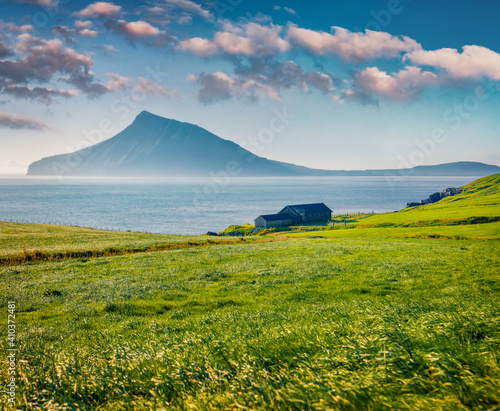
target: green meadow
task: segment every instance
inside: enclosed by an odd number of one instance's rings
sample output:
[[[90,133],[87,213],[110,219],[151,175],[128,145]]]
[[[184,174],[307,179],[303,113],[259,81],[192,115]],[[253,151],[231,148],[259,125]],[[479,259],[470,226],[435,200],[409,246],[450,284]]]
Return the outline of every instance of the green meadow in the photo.
[[[463,193],[434,204],[385,214],[346,217],[348,222],[327,227],[298,229],[239,238],[195,236],[191,237],[109,232],[71,227],[0,223],[0,266],[4,336],[6,332],[8,301],[16,301],[18,410],[237,410],[496,410],[500,404],[500,174],[472,182]],[[2,360],[2,386],[7,383],[7,362]]]

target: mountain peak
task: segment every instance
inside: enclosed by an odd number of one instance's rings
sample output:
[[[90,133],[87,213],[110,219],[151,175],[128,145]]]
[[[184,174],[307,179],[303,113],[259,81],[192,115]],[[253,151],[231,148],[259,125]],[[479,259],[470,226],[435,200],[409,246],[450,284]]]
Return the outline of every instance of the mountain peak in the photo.
[[[145,110],[143,110],[135,117],[134,122],[142,122],[146,121],[151,122],[156,122],[156,125],[160,123],[164,125],[164,124],[171,123],[169,124],[182,123],[179,121],[174,119],[168,118],[158,115],[157,115]]]
[[[161,117],[150,112],[145,110],[142,110],[136,117],[136,119],[140,119],[150,117],[159,117],[163,119],[168,120],[167,118]]]

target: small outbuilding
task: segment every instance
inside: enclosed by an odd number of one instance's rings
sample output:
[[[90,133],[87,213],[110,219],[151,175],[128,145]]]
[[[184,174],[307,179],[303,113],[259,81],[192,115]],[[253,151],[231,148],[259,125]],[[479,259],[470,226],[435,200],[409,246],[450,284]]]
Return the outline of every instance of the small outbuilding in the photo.
[[[293,224],[293,219],[289,214],[283,213],[277,213],[279,214],[262,215],[255,219],[255,228],[261,228],[282,227],[289,226]]]

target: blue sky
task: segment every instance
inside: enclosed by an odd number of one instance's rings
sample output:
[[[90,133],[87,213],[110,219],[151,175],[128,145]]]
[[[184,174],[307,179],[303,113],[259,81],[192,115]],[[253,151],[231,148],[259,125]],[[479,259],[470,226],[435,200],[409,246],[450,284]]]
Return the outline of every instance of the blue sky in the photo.
[[[500,66],[500,3],[491,0],[426,2],[414,0],[363,1],[359,0],[274,1],[226,0],[157,0],[138,2],[87,2],[76,0],[0,1],[0,174],[24,173],[29,163],[45,156],[70,152],[111,137],[131,123],[139,111],[146,110],[167,117],[197,124],[264,157],[317,168],[336,169],[392,168],[466,160],[500,164],[499,138]]]

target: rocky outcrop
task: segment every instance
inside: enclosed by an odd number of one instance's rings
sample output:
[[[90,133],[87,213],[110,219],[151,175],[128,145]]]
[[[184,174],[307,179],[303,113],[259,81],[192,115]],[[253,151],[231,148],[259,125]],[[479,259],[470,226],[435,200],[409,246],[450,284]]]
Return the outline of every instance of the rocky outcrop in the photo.
[[[460,188],[447,188],[445,190],[431,194],[428,198],[419,202],[411,202],[407,203],[407,208],[409,207],[413,207],[423,205],[435,203],[446,197],[453,196],[462,192],[464,190]]]

